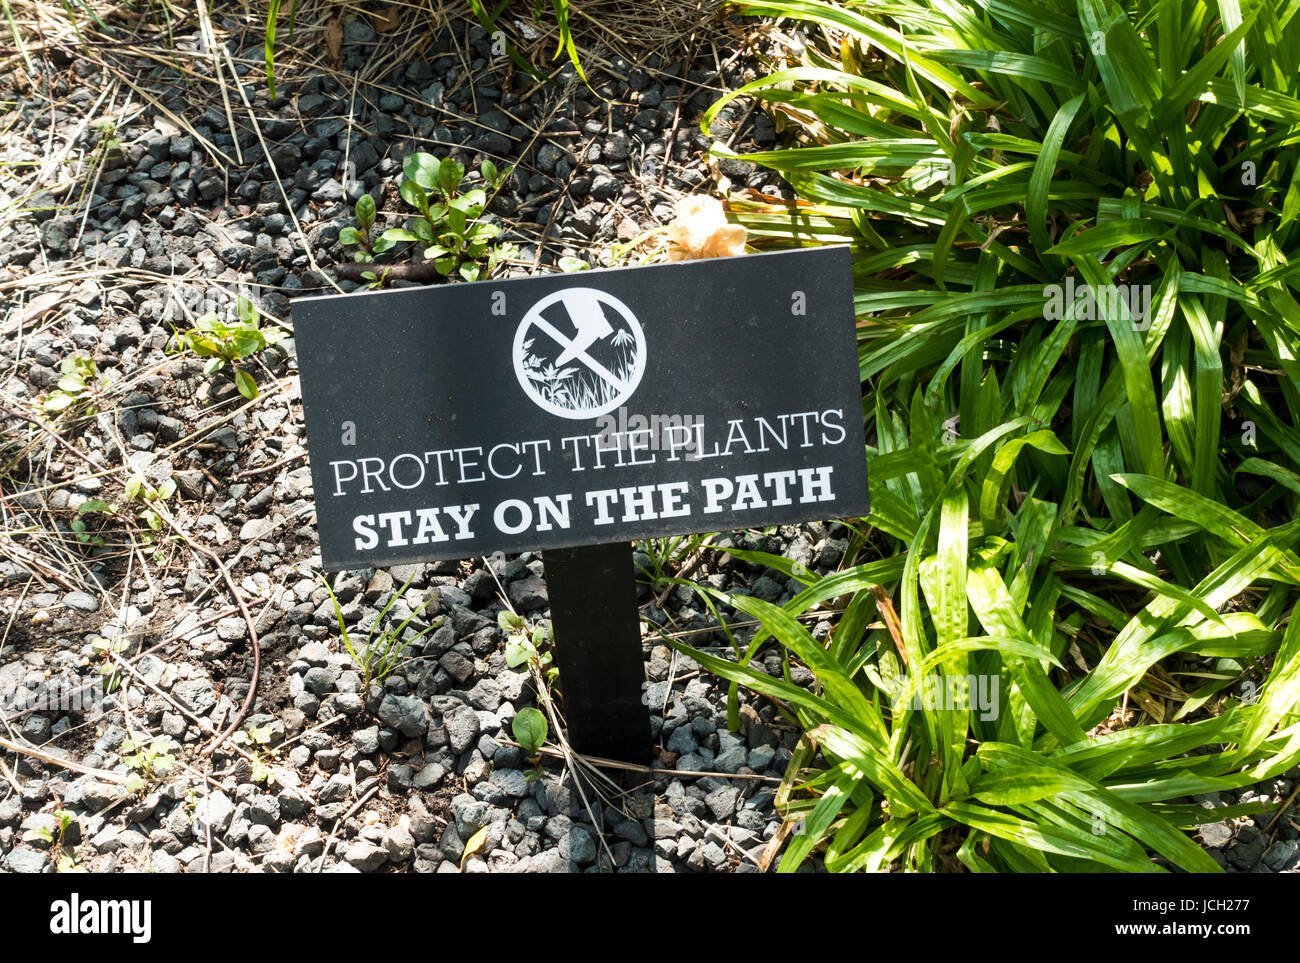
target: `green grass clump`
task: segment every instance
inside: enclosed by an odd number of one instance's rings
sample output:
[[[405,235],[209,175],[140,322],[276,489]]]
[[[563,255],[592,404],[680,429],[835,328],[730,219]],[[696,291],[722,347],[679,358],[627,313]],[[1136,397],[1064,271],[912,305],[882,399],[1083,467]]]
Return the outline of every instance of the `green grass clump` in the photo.
[[[435,599],[431,595],[395,627],[389,626],[381,631],[380,626],[388,612],[398,600],[403,598],[416,574],[412,575],[394,592],[372,623],[363,641],[348,630],[343,609],[325,576],[320,577],[333,605],[342,643],[361,677],[363,693],[368,691],[372,683],[382,684],[386,678],[412,657],[407,653],[419,641],[442,625],[445,619],[438,619],[408,637],[407,627]]]
[[[544,16],[553,16],[559,38],[554,58],[565,55],[585,84],[587,80],[573,36],[569,13],[569,0],[550,0],[549,11],[544,12],[542,0],[534,0],[531,11],[533,22],[541,23]],[[501,0],[491,9],[480,0],[467,0],[468,10],[489,34],[494,34],[494,42],[501,44],[503,53],[509,56],[521,69],[540,80],[543,76],[534,65],[530,64],[505,37],[498,24],[511,0]],[[283,0],[269,0],[264,30],[264,56],[270,101],[276,100],[274,55],[278,22]],[[289,40],[291,43],[296,20],[297,0],[292,0],[289,12]]]
[[[752,95],[775,114],[795,146],[743,156],[782,173],[803,199],[798,205],[734,200],[731,207],[756,246],[853,244],[859,362],[866,395],[872,512],[856,565],[826,578],[796,572],[808,587],[785,607],[710,592],[764,625],[737,664],[678,645],[710,670],[787,703],[805,733],[778,798],[801,823],[781,866],[790,871],[817,849],[831,870],[875,869],[1001,871],[1219,869],[1187,831],[1249,810],[1203,810],[1184,797],[1254,784],[1300,764],[1300,620],[1292,618],[1300,572],[1300,389],[1297,214],[1300,210],[1300,10],[1191,0],[995,0],[874,4],[790,0],[739,4],[742,13],[795,18],[811,38],[799,61],[734,92],[708,112],[705,129],[731,96]],[[774,639],[816,673],[815,693],[748,667],[759,646]],[[851,599],[828,644],[817,642],[795,618],[817,603]],[[996,709],[973,699],[970,685],[997,693]]]
[[[505,44],[505,51],[521,69],[538,79],[542,79],[541,73],[521,56],[514,46],[504,39],[504,34],[500,33],[498,24],[511,0],[500,0],[490,11],[482,0],[467,0],[471,11],[484,29]],[[569,0],[550,0],[550,15],[554,18],[559,38],[554,58],[565,55],[585,84],[589,83],[582,65],[574,39],[569,15],[570,5]],[[532,20],[539,24],[543,18],[543,0],[532,0]]]

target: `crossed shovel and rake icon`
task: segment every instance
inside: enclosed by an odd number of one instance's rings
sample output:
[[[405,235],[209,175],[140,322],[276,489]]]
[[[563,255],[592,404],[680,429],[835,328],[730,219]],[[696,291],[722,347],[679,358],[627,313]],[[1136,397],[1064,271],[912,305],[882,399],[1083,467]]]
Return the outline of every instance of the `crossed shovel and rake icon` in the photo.
[[[538,302],[526,315],[520,329],[521,339],[530,326],[535,327],[553,340],[562,350],[553,363],[558,370],[568,363],[576,360],[612,386],[620,397],[625,397],[634,390],[639,379],[639,368],[630,379],[620,377],[589,353],[593,346],[615,334],[617,330],[605,314],[606,306],[618,308],[631,329],[636,325],[635,319],[622,303],[598,290],[587,288],[575,288],[558,292]],[[557,301],[563,302],[574,329],[573,336],[567,335],[542,315],[542,310]],[[636,340],[640,343],[639,331]]]

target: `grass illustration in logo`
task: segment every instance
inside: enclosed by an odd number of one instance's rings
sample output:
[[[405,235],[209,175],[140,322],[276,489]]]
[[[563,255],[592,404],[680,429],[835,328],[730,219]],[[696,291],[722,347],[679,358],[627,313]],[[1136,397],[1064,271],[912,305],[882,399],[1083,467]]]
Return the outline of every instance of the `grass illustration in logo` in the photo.
[[[634,329],[635,320],[617,300],[592,289],[570,289],[538,303],[524,320],[525,336],[516,352],[518,364],[535,398],[554,410],[593,416],[627,399],[641,378],[643,343]]]

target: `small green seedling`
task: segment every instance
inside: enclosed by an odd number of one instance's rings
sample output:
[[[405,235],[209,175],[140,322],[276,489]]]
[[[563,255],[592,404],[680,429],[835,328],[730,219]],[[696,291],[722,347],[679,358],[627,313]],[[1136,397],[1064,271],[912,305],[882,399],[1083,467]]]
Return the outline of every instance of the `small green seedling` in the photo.
[[[260,753],[254,752],[252,755],[251,766],[251,779],[253,783],[260,783],[269,788],[275,784],[275,779],[273,771],[264,763]]]
[[[100,136],[97,144],[97,148],[104,159],[109,160],[119,159],[121,154],[121,143],[115,123],[110,119],[105,119],[94,125]]]
[[[164,736],[147,743],[142,740],[130,739],[124,740],[121,746],[124,756],[123,760],[131,773],[125,784],[126,792],[133,793],[144,791],[157,784],[174,766],[177,758],[169,752],[173,747],[169,737]]]
[[[551,665],[553,658],[548,646],[554,640],[549,626],[537,625],[529,632],[527,621],[524,617],[508,609],[503,609],[498,615],[498,625],[506,635],[506,663],[512,669],[527,666],[539,681],[553,682],[559,670]],[[511,724],[516,740],[530,755],[535,767],[527,776],[529,782],[541,777],[541,760],[538,751],[545,742],[548,730],[546,720],[540,711],[530,707],[519,711]]]
[[[553,642],[553,634],[549,626],[537,625],[529,635],[526,618],[508,610],[502,610],[498,616],[498,625],[507,636],[506,647],[506,662],[511,669],[532,664],[552,682],[559,670],[551,666],[553,659],[551,651],[543,651],[548,644]]]
[[[231,740],[256,746],[270,746],[275,737],[275,729],[271,726],[260,726],[250,725],[246,732],[237,732]]]
[[[372,240],[370,234],[376,219],[377,212],[376,203],[369,193],[363,195],[357,200],[354,211],[358,227],[346,227],[340,230],[339,241],[346,246],[358,245],[361,249],[353,253],[353,260],[359,263],[368,263],[373,260],[375,254],[382,253],[392,248],[395,242],[385,241],[382,237]]]
[[[61,873],[68,872],[84,872],[85,870],[77,865],[74,852],[64,842],[67,831],[75,818],[75,813],[60,808],[51,812],[57,821],[57,830],[52,830],[47,826],[40,826],[26,832],[23,837],[26,842],[43,841],[49,845],[51,854],[56,863],[56,871]]]
[[[177,489],[176,483],[170,477],[164,480],[155,490],[141,474],[135,474],[126,482],[125,491],[128,500],[146,505],[170,499]],[[162,520],[154,509],[146,507],[138,516],[144,521],[153,532],[161,532]]]
[[[364,642],[359,646],[355,646],[346,626],[341,606],[324,576],[320,576],[332,600],[343,643],[354,664],[362,675],[364,692],[373,682],[382,683],[405,659],[404,650],[435,630],[446,620],[441,619],[430,624],[411,639],[403,638],[407,625],[434,600],[432,595],[395,628],[390,628],[375,636],[375,632],[389,610],[405,593],[414,577],[414,572],[383,608],[371,627]]]
[[[575,273],[591,269],[591,264],[583,259],[568,255],[564,255],[559,258],[557,265],[563,273]]]
[[[61,375],[56,387],[36,406],[46,414],[73,418],[79,414],[93,416],[101,409],[105,391],[112,382],[107,376],[99,373],[94,359],[87,356],[75,356],[63,360],[60,365]]]
[[[241,296],[237,300],[238,322],[231,324],[219,320],[215,313],[199,318],[192,329],[175,333],[173,340],[178,349],[188,348],[200,356],[210,358],[205,368],[206,373],[214,373],[227,365],[231,366],[236,386],[242,396],[250,400],[258,397],[257,384],[251,375],[237,364],[285,337],[285,332],[273,326],[261,327],[259,311],[248,298]]]
[[[274,772],[266,763],[264,756],[275,739],[275,733],[272,727],[250,725],[246,731],[236,732],[231,738],[232,743],[250,748],[251,781],[255,783],[260,783],[270,788],[276,781]]]
[[[58,826],[57,832],[53,831],[47,826],[41,826],[28,830],[23,837],[25,841],[44,841],[52,846],[57,845],[61,846],[64,835],[75,817],[75,814],[67,810],[57,809],[51,814],[56,818]]]
[[[119,688],[122,680],[122,672],[115,664],[114,655],[120,655],[127,648],[129,639],[120,636],[115,641],[98,636],[94,636],[90,643],[91,649],[102,658],[104,663],[99,670],[100,675],[105,677],[104,690],[106,694],[111,694]]]
[[[502,228],[481,218],[489,200],[489,191],[495,194],[511,171],[499,171],[492,161],[484,160],[479,170],[485,187],[473,187],[461,193],[467,169],[450,157],[441,159],[422,151],[408,156],[403,165],[404,179],[400,187],[401,196],[418,214],[407,219],[406,227],[386,229],[377,239],[370,238],[376,215],[375,201],[367,194],[358,200],[355,211],[359,228],[345,228],[340,233],[340,243],[361,248],[353,253],[354,260],[365,264],[401,243],[422,244],[423,258],[434,261],[435,269],[444,276],[456,273],[469,282],[490,276],[501,261],[515,254],[515,245],[495,243]]]
[[[548,726],[545,716],[537,708],[527,707],[518,712],[512,721],[512,732],[516,741],[528,753],[535,768],[525,777],[529,782],[541,777],[541,760],[540,749],[545,744],[548,733]]]
[[[89,499],[77,507],[78,517],[69,524],[81,545],[92,547],[102,547],[105,543],[103,536],[89,534],[84,516],[99,513],[110,515],[114,514],[114,509],[106,502],[100,499]]]
[[[142,545],[153,545],[155,533],[161,532],[163,525],[162,518],[153,506],[172,497],[177,489],[176,483],[169,477],[156,488],[149,484],[143,475],[135,474],[126,482],[125,491],[128,502],[136,502],[144,507],[138,514],[139,520],[144,522],[149,531],[138,531],[133,535]],[[86,547],[101,547],[106,544],[102,535],[90,533],[87,518],[96,515],[107,517],[120,515],[119,509],[102,499],[92,498],[80,504],[77,509],[78,517],[70,522],[70,527],[80,544]],[[161,561],[160,551],[155,553],[155,560]]]

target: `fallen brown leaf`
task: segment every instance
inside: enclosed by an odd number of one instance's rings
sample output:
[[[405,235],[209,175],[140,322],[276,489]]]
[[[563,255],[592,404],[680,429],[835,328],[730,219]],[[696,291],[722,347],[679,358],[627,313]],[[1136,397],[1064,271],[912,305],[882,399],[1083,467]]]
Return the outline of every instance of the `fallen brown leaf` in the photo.
[[[343,27],[341,21],[335,19],[325,27],[325,39],[328,55],[332,66],[338,70],[341,66],[341,48],[343,36]]]
[[[372,25],[378,32],[383,33],[393,32],[401,26],[401,5],[391,4],[369,14]]]

